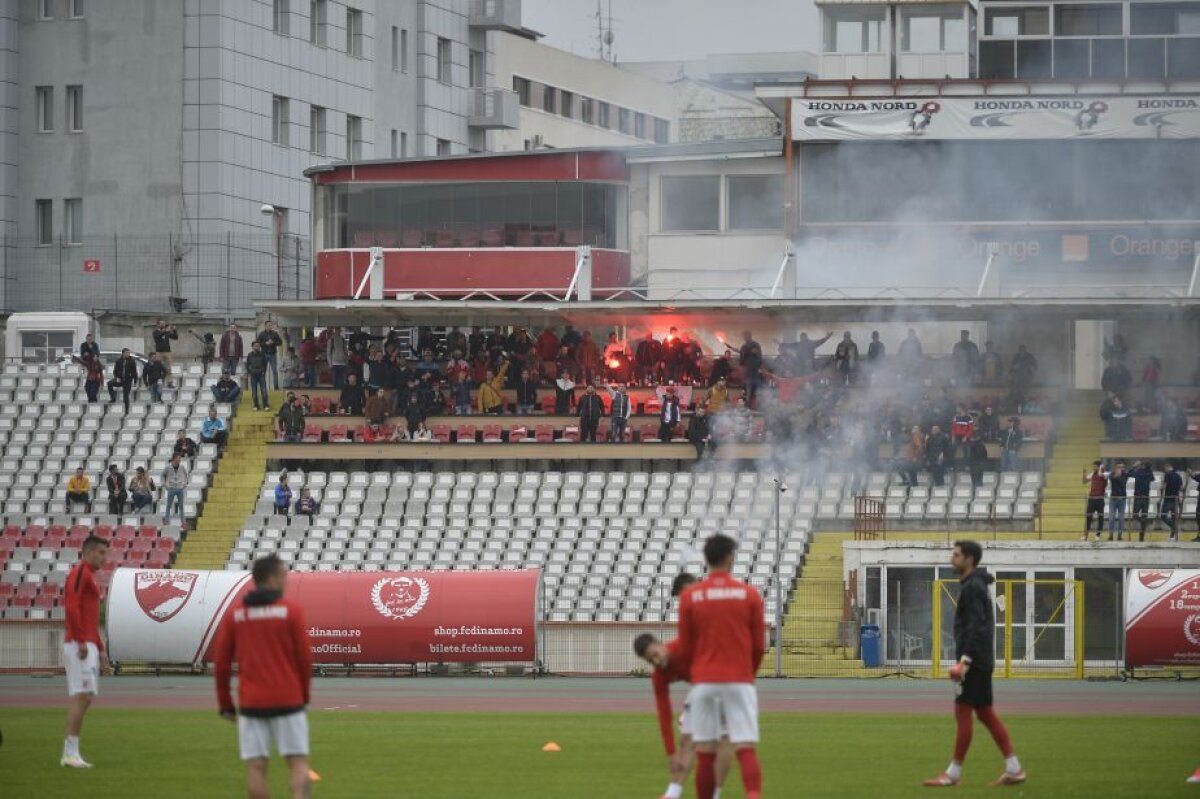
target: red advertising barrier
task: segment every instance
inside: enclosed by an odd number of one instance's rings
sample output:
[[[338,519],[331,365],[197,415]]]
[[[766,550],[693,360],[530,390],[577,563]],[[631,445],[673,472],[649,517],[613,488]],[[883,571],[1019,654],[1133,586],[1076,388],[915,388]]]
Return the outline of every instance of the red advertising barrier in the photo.
[[[1200,571],[1180,569],[1129,569],[1126,590],[1126,667],[1186,665],[1200,666]]]
[[[535,662],[537,655],[537,625],[539,616],[540,572],[536,570],[510,571],[362,572],[292,572],[285,592],[303,608],[316,663],[377,664],[436,662]],[[107,619],[110,655],[114,660],[162,663],[207,663],[218,628],[236,599],[253,588],[249,573],[118,569],[109,592]]]

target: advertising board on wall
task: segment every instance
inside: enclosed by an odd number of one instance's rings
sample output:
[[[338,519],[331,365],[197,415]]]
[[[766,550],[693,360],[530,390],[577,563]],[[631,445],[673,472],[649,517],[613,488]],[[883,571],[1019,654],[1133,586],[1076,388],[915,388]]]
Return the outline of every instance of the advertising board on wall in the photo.
[[[1178,569],[1134,569],[1128,570],[1126,590],[1125,636],[1126,640],[1126,667],[1200,665],[1200,570]]]
[[[1163,139],[1200,137],[1200,96],[1117,96],[1105,97],[1053,96],[987,97],[924,97],[869,99],[865,98],[822,99],[796,98],[792,100],[792,136],[797,141],[911,139]]]
[[[294,572],[288,576],[287,594],[303,608],[316,663],[359,664],[443,662],[535,662],[540,578],[538,569],[455,572]],[[110,656],[116,661],[181,664],[207,662],[221,622],[236,600],[253,587],[249,572],[117,569],[110,586],[106,617]]]

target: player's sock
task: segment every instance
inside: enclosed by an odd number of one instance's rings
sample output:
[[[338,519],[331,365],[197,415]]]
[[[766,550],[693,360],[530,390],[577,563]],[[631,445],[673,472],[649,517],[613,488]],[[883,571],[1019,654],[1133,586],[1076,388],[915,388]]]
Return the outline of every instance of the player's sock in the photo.
[[[989,731],[1005,759],[1011,758],[1015,760],[1013,748],[1006,729],[992,707],[988,706],[977,710],[980,720]],[[1019,764],[1016,770],[1019,771]]]
[[[678,783],[671,782],[668,786],[663,795],[664,799],[681,799],[684,790],[684,786]]]
[[[960,780],[962,775],[962,764],[958,759],[952,761],[946,769],[945,774],[952,779],[956,781]]]
[[[761,796],[762,784],[762,773],[756,750],[751,748],[738,749],[737,754],[745,792],[748,799],[757,799]]]
[[[954,754],[954,761],[960,763],[964,761],[972,740],[973,730],[972,708],[967,704],[955,703],[956,731]]]
[[[1019,760],[1015,754],[1005,758],[1005,767],[1007,772],[1011,774],[1016,774],[1023,770],[1022,769]]]
[[[696,786],[698,799],[713,799],[715,788],[715,753],[709,752],[697,752],[696,771]]]
[[[66,736],[64,743],[63,757],[73,757],[79,755],[79,738],[76,736]]]
[[[713,799],[720,799],[721,789],[719,786],[714,789]]]

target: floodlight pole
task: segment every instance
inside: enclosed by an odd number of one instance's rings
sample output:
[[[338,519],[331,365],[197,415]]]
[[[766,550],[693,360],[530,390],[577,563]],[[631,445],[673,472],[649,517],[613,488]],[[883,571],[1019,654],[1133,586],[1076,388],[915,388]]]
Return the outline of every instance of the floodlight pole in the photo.
[[[787,489],[781,477],[773,479],[776,485],[775,498],[775,542],[776,546],[775,571],[775,584],[774,588],[775,602],[774,624],[775,628],[775,678],[783,678],[782,640],[783,622],[783,610],[781,592],[782,553],[781,516],[781,496]]]

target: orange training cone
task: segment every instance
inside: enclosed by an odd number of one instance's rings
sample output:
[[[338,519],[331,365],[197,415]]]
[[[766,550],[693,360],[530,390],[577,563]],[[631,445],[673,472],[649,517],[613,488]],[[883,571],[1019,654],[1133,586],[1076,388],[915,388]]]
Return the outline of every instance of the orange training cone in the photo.
[[[557,743],[553,742],[547,742],[542,748],[542,752],[561,752],[561,747]]]
[[[308,773],[310,781],[314,782],[321,781],[321,776],[314,770],[310,769]]]

